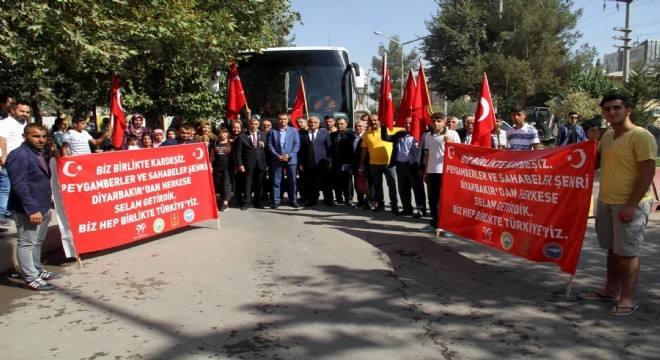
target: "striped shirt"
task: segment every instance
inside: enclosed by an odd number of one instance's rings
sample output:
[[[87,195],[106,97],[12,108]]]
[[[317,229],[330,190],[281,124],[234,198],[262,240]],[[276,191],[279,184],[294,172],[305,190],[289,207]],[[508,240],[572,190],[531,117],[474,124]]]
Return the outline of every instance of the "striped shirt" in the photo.
[[[68,155],[75,155],[90,154],[91,152],[89,141],[93,139],[89,133],[85,130],[82,130],[82,132],[78,132],[72,129],[66,132],[63,138],[63,143],[68,143],[69,146],[68,151]]]
[[[524,124],[518,131],[514,128],[509,129],[506,133],[507,143],[507,147],[512,150],[532,150],[534,144],[539,144],[540,142],[537,130],[529,124]]]

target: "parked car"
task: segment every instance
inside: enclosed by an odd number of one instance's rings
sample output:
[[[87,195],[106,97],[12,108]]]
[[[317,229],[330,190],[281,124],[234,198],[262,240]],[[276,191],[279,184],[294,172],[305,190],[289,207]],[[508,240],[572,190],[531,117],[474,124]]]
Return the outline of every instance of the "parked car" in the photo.
[[[526,107],[525,110],[527,115],[525,121],[536,128],[538,132],[540,140],[543,142],[549,142],[554,140],[557,134],[558,130],[556,122],[556,117],[549,107]]]

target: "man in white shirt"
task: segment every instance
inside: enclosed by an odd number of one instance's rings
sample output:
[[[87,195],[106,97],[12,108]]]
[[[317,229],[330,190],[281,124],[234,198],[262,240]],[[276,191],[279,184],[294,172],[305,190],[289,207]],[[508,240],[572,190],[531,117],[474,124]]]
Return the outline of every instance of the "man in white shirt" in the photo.
[[[444,160],[445,144],[451,142],[460,143],[460,138],[457,132],[453,130],[449,130],[445,125],[445,121],[442,114],[436,113],[431,115],[431,122],[432,132],[425,133],[423,140],[425,155],[423,181],[427,183],[427,189],[429,208],[432,218],[430,224],[420,230],[424,232],[432,232],[436,231],[440,214],[439,203],[442,179]],[[444,232],[443,236],[453,236],[448,232]]]
[[[28,122],[30,117],[30,106],[26,101],[18,100],[13,103],[8,117],[0,121],[0,137],[5,141],[0,141],[0,147],[2,151],[1,163],[0,164],[3,168],[0,172],[0,225],[6,225],[9,223],[7,218],[12,214],[7,208],[7,204],[11,187],[7,171],[4,165],[10,152],[19,147],[23,142],[23,134],[24,128]]]

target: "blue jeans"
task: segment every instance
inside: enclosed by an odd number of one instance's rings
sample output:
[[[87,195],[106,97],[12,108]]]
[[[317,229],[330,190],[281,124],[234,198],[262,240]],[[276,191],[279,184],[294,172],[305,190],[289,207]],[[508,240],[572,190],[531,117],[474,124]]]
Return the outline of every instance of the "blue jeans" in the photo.
[[[396,182],[395,178],[396,176],[396,167],[390,167],[387,165],[378,165],[370,164],[369,167],[373,180],[374,190],[375,194],[374,199],[378,207],[384,207],[384,197],[383,176],[384,176],[387,184],[390,200],[391,207],[397,207],[398,205]]]
[[[8,204],[10,189],[10,181],[7,172],[6,167],[3,167],[0,173],[0,215],[8,216],[12,213],[7,209]]]
[[[16,254],[21,274],[27,283],[39,277],[42,270],[41,259],[41,250],[42,244],[45,239],[52,214],[50,210],[43,216],[43,221],[38,225],[30,222],[29,215],[21,213],[16,213],[16,224],[18,237]]]
[[[281,186],[283,178],[283,170],[286,169],[287,174],[288,188],[288,192],[290,199],[290,203],[297,203],[296,194],[296,176],[297,166],[296,164],[292,165],[287,162],[280,161],[276,161],[271,164],[273,169],[274,174],[273,183],[273,200],[274,204],[279,204],[282,202],[281,193]]]

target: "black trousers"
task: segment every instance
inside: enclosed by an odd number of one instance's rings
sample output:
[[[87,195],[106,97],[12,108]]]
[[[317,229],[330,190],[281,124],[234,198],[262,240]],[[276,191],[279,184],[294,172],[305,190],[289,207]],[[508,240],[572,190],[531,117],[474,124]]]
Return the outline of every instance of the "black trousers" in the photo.
[[[440,214],[439,204],[441,192],[442,177],[442,173],[427,173],[427,183],[428,199],[429,207],[431,214],[431,220],[430,225],[434,228],[438,228],[438,221]]]
[[[238,189],[237,200],[240,205],[245,204],[249,204],[253,202],[252,197],[252,190],[254,190],[255,198],[260,202],[260,195],[262,191],[262,186],[264,171],[256,166],[255,168],[251,169],[246,168],[246,172],[237,174],[238,179],[237,186]]]
[[[418,173],[418,165],[407,162],[397,162],[396,170],[397,178],[397,185],[403,211],[413,211],[412,202],[411,189],[414,195],[416,208],[425,209],[426,198],[423,183],[423,178]]]

